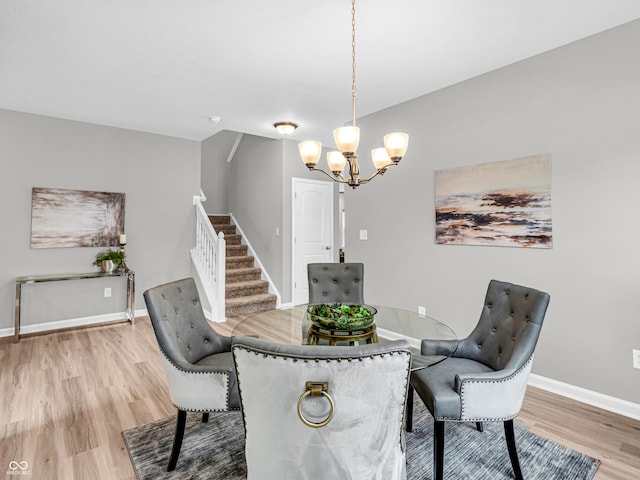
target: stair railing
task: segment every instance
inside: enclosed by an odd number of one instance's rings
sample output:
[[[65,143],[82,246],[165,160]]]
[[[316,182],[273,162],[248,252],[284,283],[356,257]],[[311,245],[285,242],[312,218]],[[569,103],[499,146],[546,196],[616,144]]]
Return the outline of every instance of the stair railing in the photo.
[[[216,233],[201,203],[201,198],[194,196],[194,203],[196,210],[196,225],[195,246],[191,251],[192,260],[205,290],[205,294],[211,307],[211,321],[225,321],[225,271],[226,243],[223,232]]]

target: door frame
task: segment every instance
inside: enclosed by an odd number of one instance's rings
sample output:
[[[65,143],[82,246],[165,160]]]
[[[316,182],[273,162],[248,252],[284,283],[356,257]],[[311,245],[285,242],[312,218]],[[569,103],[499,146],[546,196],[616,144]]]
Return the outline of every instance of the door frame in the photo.
[[[296,230],[296,204],[295,200],[296,190],[297,183],[307,183],[319,185],[331,185],[330,208],[330,235],[331,257],[332,261],[335,257],[335,250],[334,227],[335,220],[334,203],[335,192],[333,186],[335,182],[296,177],[292,177],[291,192],[291,246],[291,301],[293,305],[297,305],[296,300],[296,278],[295,274],[296,268],[296,255],[297,245],[295,240]]]

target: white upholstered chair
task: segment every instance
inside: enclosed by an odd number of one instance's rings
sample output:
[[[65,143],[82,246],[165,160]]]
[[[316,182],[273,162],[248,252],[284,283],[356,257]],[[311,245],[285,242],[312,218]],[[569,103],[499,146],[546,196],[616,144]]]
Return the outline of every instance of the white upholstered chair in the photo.
[[[236,367],[246,434],[246,456],[249,480],[308,480],[321,478],[347,480],[404,480],[406,476],[406,457],[403,425],[410,366],[410,352],[408,342],[398,341],[354,347],[301,346],[281,345],[251,337],[234,337],[232,349]]]

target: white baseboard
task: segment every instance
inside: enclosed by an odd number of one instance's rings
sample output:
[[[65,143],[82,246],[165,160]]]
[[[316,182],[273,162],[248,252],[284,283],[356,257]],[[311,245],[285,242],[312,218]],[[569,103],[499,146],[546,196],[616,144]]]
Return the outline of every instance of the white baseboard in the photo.
[[[609,411],[638,420],[640,420],[640,404],[638,404],[599,393],[544,377],[534,374],[530,374],[529,380],[528,384],[535,387],[569,398],[588,404],[601,409]]]
[[[209,322],[216,323],[223,323],[227,321],[226,317],[222,318],[218,317],[214,317],[214,316],[211,310],[203,308],[203,312],[205,317]]]
[[[381,328],[377,328],[377,332],[379,336],[392,341],[399,340],[407,340],[410,346],[411,347],[420,350],[421,346],[421,340],[420,340],[395,332]]]
[[[21,325],[20,334],[26,334],[48,332],[52,332],[56,330],[70,328],[94,325],[113,321],[126,320],[126,313],[122,312],[117,313],[107,314],[79,318],[29,325]],[[14,335],[14,328],[5,328],[0,330],[0,337],[8,337]],[[146,309],[135,310],[135,317],[148,315]]]
[[[5,329],[0,329],[0,337],[6,337],[13,336],[14,334],[14,328],[3,328]]]

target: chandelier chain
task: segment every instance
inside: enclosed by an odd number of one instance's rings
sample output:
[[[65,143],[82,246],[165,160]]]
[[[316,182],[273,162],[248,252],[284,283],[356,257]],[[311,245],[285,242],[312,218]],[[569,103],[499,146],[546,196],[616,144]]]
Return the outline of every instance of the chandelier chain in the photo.
[[[352,19],[352,122],[354,127],[356,124],[356,65],[355,42],[355,0],[352,0],[352,7],[351,11]]]
[[[357,149],[360,141],[360,132],[356,124],[356,37],[355,0],[351,0],[351,11],[352,95],[352,126],[344,126],[334,130],[334,137],[338,151],[327,152],[327,160],[330,171],[317,167],[318,161],[322,155],[322,143],[317,141],[306,141],[299,144],[300,155],[304,163],[310,171],[318,171],[326,175],[336,182],[349,185],[353,190],[360,185],[368,183],[378,175],[383,175],[390,166],[397,165],[406,152],[408,141],[408,134],[400,132],[396,132],[385,135],[384,140],[385,147],[372,149],[371,156],[375,172],[367,178],[360,178],[360,167],[358,163]],[[343,172],[348,162],[348,174]]]

